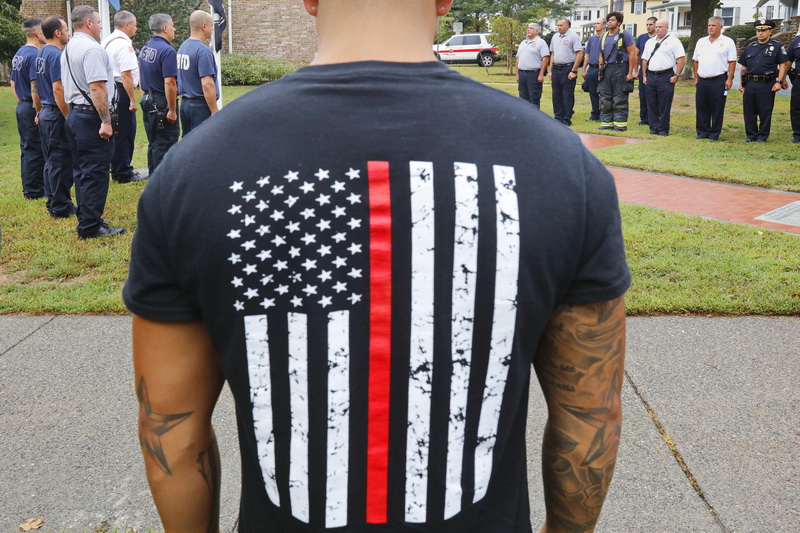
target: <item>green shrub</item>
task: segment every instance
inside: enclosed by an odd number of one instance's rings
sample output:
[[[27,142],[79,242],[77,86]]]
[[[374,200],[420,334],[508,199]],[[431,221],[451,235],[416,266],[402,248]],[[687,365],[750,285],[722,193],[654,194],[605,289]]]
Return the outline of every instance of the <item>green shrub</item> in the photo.
[[[252,54],[242,54],[232,53],[222,56],[221,65],[223,85],[258,85],[279,79],[295,70],[294,66],[282,60],[276,59],[268,60],[260,56]]]
[[[750,24],[745,24],[743,25],[731,26],[723,31],[724,35],[734,40],[741,38],[749,39],[755,36],[756,33],[754,25]]]

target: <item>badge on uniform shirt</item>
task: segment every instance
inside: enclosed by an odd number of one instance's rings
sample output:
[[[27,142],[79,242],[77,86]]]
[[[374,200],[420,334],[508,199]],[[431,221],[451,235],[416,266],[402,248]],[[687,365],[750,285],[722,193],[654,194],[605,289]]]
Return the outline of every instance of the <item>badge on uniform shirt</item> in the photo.
[[[774,51],[774,46],[771,45],[769,49],[770,52]]]

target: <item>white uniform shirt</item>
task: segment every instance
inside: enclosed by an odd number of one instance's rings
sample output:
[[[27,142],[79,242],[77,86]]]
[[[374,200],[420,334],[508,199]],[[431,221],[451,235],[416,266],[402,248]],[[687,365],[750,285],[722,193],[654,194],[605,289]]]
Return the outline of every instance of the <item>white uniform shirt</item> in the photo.
[[[668,34],[660,41],[655,37],[649,39],[646,43],[642,56],[643,59],[648,61],[647,69],[653,71],[660,71],[674,69],[677,63],[677,59],[685,56],[685,52],[683,46],[678,38],[673,35]],[[660,42],[662,43],[654,54],[655,45]]]
[[[90,96],[89,83],[100,81],[106,81],[107,97],[110,104],[115,88],[114,79],[108,56],[97,41],[85,32],[76,32],[67,44],[61,56],[61,78],[64,88],[64,94],[66,102],[75,104],[92,105],[92,101],[87,101],[80,91],[78,87]]]
[[[118,29],[114,29],[116,30],[103,40],[102,45],[108,55],[113,71],[114,78],[116,82],[122,82],[121,76],[121,72],[127,71],[131,71],[133,82],[135,87],[139,85],[139,67],[137,57],[130,38],[125,33]]]
[[[697,70],[699,78],[712,78],[728,72],[729,68],[729,63],[738,59],[735,42],[732,39],[721,34],[712,44],[708,36],[702,38],[697,41],[693,57],[693,61],[698,61]]]
[[[547,43],[538,36],[531,40],[526,39],[520,43],[518,50],[517,56],[519,63],[518,68],[522,70],[537,70],[541,68],[543,58],[550,55]]]

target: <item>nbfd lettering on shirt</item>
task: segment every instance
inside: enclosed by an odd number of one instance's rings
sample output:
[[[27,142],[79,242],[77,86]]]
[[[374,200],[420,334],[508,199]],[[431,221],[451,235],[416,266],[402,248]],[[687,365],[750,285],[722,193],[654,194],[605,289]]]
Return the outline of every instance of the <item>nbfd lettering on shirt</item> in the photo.
[[[177,54],[177,65],[179,69],[184,70],[189,70],[190,66],[190,56],[186,54]]]

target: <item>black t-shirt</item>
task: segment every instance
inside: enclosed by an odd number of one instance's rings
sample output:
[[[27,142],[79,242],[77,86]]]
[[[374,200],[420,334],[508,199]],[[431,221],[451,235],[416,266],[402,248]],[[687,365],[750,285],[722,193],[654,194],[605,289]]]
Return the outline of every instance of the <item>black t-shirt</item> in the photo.
[[[204,320],[236,402],[243,469],[241,531],[391,531],[530,532],[525,451],[525,426],[531,362],[544,327],[558,302],[595,303],[619,297],[629,285],[613,178],[572,133],[522,101],[462,77],[437,62],[414,64],[366,62],[308,67],[237,99],[190,137],[173,147],[143,191],[124,299],[131,312],[158,321]]]

